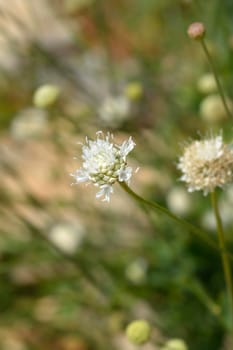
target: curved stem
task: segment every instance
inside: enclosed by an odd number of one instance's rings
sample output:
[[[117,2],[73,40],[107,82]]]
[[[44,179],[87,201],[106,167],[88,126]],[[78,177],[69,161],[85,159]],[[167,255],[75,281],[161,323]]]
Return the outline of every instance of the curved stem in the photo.
[[[152,202],[143,198],[137,194],[124,182],[119,182],[120,186],[132,197],[141,204],[143,204],[149,206],[157,211],[161,212],[162,213],[185,228],[192,233],[195,234],[208,244],[211,247],[216,250],[221,250],[221,253],[225,252],[225,255],[229,257],[233,260],[233,256],[229,253],[226,250],[224,245],[224,248],[219,248],[218,244],[210,238],[208,237],[206,233],[197,227],[183,219],[177,216],[171,212],[166,208],[154,202]]]
[[[221,256],[224,273],[229,303],[231,315],[231,320],[230,324],[232,329],[233,321],[233,286],[231,270],[230,261],[229,263],[228,255],[226,252],[226,245],[223,227],[221,218],[219,210],[217,198],[216,193],[214,190],[211,194],[211,201],[214,213],[216,220],[218,236],[220,252],[221,252]]]
[[[204,51],[211,68],[214,75],[218,90],[224,106],[226,113],[229,116],[227,117],[233,118],[232,112],[230,110],[227,104],[225,96],[219,79],[217,70],[216,69],[212,58],[205,42],[203,38],[200,42]]]

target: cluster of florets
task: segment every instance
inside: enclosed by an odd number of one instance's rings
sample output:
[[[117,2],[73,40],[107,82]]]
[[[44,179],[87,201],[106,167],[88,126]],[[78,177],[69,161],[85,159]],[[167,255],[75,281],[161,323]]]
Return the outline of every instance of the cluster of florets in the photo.
[[[110,201],[110,194],[114,192],[112,186],[116,181],[129,183],[132,173],[132,168],[127,166],[126,158],[130,151],[131,152],[135,145],[131,137],[120,145],[113,143],[113,135],[109,133],[105,136],[101,131],[97,133],[97,139],[93,141],[86,138],[86,143],[82,147],[82,152],[83,166],[72,174],[76,181],[76,183],[83,182],[90,182],[99,187],[100,191],[96,195],[97,198],[104,196],[104,201]]]

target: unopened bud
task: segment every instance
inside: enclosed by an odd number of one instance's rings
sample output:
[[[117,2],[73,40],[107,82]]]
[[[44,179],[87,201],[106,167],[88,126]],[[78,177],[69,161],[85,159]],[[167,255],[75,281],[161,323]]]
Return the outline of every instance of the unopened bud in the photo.
[[[200,92],[204,94],[209,94],[217,91],[217,86],[216,81],[214,75],[210,73],[207,73],[202,76],[202,78],[201,76],[197,82],[197,87]]]
[[[200,105],[200,113],[203,119],[208,122],[218,122],[223,120],[227,118],[227,115],[222,101],[220,96],[217,94],[212,94],[204,98]],[[226,98],[226,102],[230,111],[232,111],[233,109],[233,105],[231,100],[227,97]]]
[[[35,106],[41,108],[45,108],[55,103],[60,93],[60,88],[55,85],[50,84],[46,84],[39,87],[35,92],[33,97],[33,101]]]
[[[128,339],[131,343],[138,345],[141,345],[145,343],[149,340],[151,331],[151,328],[148,322],[144,320],[137,320],[132,322],[127,326],[126,330],[126,334]]]
[[[203,23],[201,22],[193,22],[188,28],[187,32],[190,38],[196,40],[200,40],[204,38],[205,34],[205,27]]]
[[[167,342],[165,345],[161,350],[188,350],[186,343],[181,339],[172,339],[168,341]]]
[[[141,98],[143,93],[143,88],[140,82],[130,82],[125,88],[124,92],[127,97],[131,100],[137,100]]]

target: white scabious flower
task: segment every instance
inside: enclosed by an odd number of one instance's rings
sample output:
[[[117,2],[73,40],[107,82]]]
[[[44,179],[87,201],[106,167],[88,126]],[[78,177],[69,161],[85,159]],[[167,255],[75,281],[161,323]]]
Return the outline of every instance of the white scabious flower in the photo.
[[[207,139],[199,141],[194,141],[185,147],[183,156],[179,158],[178,169],[180,169],[183,174],[181,180],[187,183],[189,193],[190,192],[202,190],[205,196],[206,195],[217,187],[221,187],[233,181],[233,151],[229,145],[223,143],[222,135],[211,137]]]
[[[103,201],[110,201],[110,196],[113,192],[113,185],[116,181],[129,183],[132,173],[132,168],[127,166],[126,157],[131,152],[135,145],[131,137],[120,145],[115,144],[109,141],[113,140],[113,135],[109,133],[105,136],[100,130],[97,134],[97,139],[93,141],[86,138],[86,143],[82,147],[82,155],[83,163],[82,167],[70,175],[76,179],[76,183],[83,182],[93,183],[101,189],[96,193],[96,198],[103,197]]]

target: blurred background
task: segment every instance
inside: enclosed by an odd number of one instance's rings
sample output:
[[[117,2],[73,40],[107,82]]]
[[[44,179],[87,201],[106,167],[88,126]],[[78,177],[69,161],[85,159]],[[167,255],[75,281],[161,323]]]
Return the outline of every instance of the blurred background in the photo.
[[[233,109],[233,4],[231,0],[117,0],[0,0],[0,190],[0,350],[98,350],[137,349],[127,341],[124,332],[125,327],[131,320],[144,318],[153,326],[152,339],[142,350],[158,350],[169,338],[182,338],[191,350],[220,350],[233,348],[226,334],[227,317],[221,310],[225,304],[225,293],[221,262],[217,253],[184,230],[157,214],[141,210],[117,184],[109,205],[95,199],[95,188],[81,185],[71,187],[72,178],[68,175],[80,166],[81,142],[87,137],[94,138],[97,130],[112,131],[118,143],[132,135],[137,146],[130,156],[129,164],[141,170],[133,176],[131,186],[137,192],[168,207],[177,214],[204,228],[210,236],[215,236],[215,226],[208,199],[198,193],[189,195],[179,179],[176,163],[185,141],[205,135],[208,130],[217,131],[222,128],[226,140],[232,143],[232,121],[228,120],[216,91],[216,85],[200,46],[187,37],[186,31],[189,24],[197,20],[205,22],[207,30],[207,44],[218,68],[228,101],[229,107]],[[232,223],[233,185],[220,195],[221,208],[229,246],[232,246]]]

